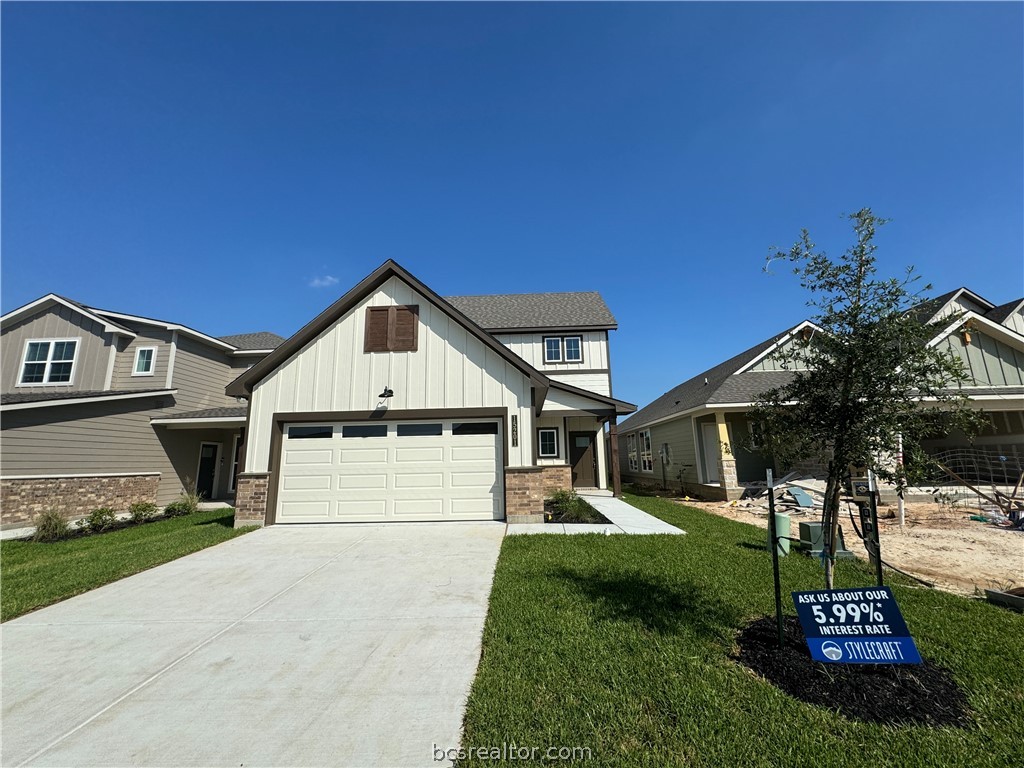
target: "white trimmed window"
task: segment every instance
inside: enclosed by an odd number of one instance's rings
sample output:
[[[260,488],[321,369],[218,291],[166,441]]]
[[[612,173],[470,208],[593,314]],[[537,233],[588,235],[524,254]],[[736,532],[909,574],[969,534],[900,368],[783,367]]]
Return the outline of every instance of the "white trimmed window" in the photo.
[[[651,437],[649,430],[644,430],[639,433],[640,449],[640,459],[641,471],[646,472],[653,472],[654,467],[653,460],[653,455]]]
[[[137,348],[132,372],[132,376],[150,376],[154,375],[157,347],[141,347]]]
[[[538,456],[541,458],[556,458],[559,456],[558,443],[558,428],[542,428],[538,430]]]
[[[27,342],[18,386],[62,384],[71,384],[78,345],[78,339],[54,339],[52,340],[31,340]]]
[[[578,336],[570,336],[564,338],[564,358],[565,362],[583,362],[582,337]]]
[[[562,339],[559,337],[544,337],[543,341],[544,347],[544,359],[545,363],[553,363],[562,362]]]
[[[638,471],[638,459],[636,434],[631,433],[627,437],[627,444],[628,466],[631,471]]]

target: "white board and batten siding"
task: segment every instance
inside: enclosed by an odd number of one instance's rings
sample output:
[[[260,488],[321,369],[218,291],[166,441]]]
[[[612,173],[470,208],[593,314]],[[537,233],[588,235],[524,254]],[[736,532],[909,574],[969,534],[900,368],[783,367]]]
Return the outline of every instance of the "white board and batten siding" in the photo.
[[[529,378],[399,278],[391,278],[254,387],[251,399],[250,441],[245,465],[248,472],[268,472],[270,464],[270,444],[274,415],[298,412],[372,412],[380,403],[379,395],[386,386],[395,393],[387,402],[389,411],[433,409],[504,408],[519,420],[519,440],[516,448],[509,445],[508,434],[502,437],[510,466],[530,466],[533,448],[530,431],[531,385]],[[364,353],[364,331],[367,306],[415,305],[419,307],[418,350],[414,352]]]
[[[510,334],[494,334],[497,340],[532,366],[554,379],[576,387],[607,396],[611,395],[610,373],[607,333],[603,331],[583,331],[581,332],[565,332]],[[582,340],[583,361],[578,363],[545,363],[543,339],[549,336],[579,336]],[[595,371],[604,371],[599,373],[577,373],[577,371]]]

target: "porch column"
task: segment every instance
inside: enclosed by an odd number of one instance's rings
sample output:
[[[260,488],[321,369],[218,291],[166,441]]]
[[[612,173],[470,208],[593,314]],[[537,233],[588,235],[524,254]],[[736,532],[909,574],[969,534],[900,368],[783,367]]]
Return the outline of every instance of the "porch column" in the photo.
[[[609,460],[611,463],[611,472],[613,493],[615,497],[621,498],[622,494],[620,471],[618,438],[617,431],[617,417],[612,415],[609,419]]]
[[[728,426],[725,419],[725,414],[719,411],[715,413],[716,424],[719,444],[719,472],[720,486],[724,489],[739,487],[735,459],[729,437]]]

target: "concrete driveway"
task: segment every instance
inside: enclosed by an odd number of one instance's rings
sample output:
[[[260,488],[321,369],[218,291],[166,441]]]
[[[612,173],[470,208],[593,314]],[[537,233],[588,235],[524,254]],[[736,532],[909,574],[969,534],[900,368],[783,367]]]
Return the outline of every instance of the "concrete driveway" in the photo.
[[[494,569],[505,527],[501,522],[270,527],[2,624],[2,766],[380,766],[434,765],[432,747],[457,747],[465,701],[479,661],[481,636]]]

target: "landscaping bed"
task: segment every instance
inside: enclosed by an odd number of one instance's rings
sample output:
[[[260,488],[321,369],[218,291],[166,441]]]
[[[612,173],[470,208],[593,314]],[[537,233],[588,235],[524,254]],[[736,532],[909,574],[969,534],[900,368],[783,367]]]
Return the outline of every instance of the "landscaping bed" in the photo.
[[[609,520],[588,502],[573,491],[562,490],[554,493],[544,501],[545,522],[555,524],[612,524]]]
[[[932,667],[909,667],[906,672],[947,705],[962,705],[958,715],[944,720],[919,716],[913,724],[889,725],[853,718],[849,691],[838,692],[846,713],[827,703],[807,703],[739,661],[744,628],[773,612],[771,561],[762,530],[655,498],[626,497],[627,502],[689,532],[688,536],[507,537],[497,566],[483,640],[483,654],[465,714],[464,745],[507,744],[590,748],[590,757],[574,764],[590,766],[1001,766],[1022,764],[1019,712],[1024,703],[1024,685],[1013,642],[1024,634],[1024,617],[984,602],[917,586],[904,578],[887,578],[923,658],[941,671],[932,678]],[[788,592],[823,588],[821,567],[809,558],[790,556],[781,560],[786,613],[796,615]],[[853,559],[837,565],[837,588],[872,585],[868,565]],[[964,700],[951,702],[949,690],[936,685],[943,675],[964,693]],[[867,684],[860,689],[870,703],[884,696]],[[473,759],[465,765],[493,765],[485,759]]]
[[[0,542],[0,558],[2,562],[2,579],[0,583],[0,620],[5,621],[27,612],[59,601],[238,536],[254,528],[234,529],[234,509],[219,509],[153,521],[94,535],[82,535],[55,542],[42,542],[11,540]]]

